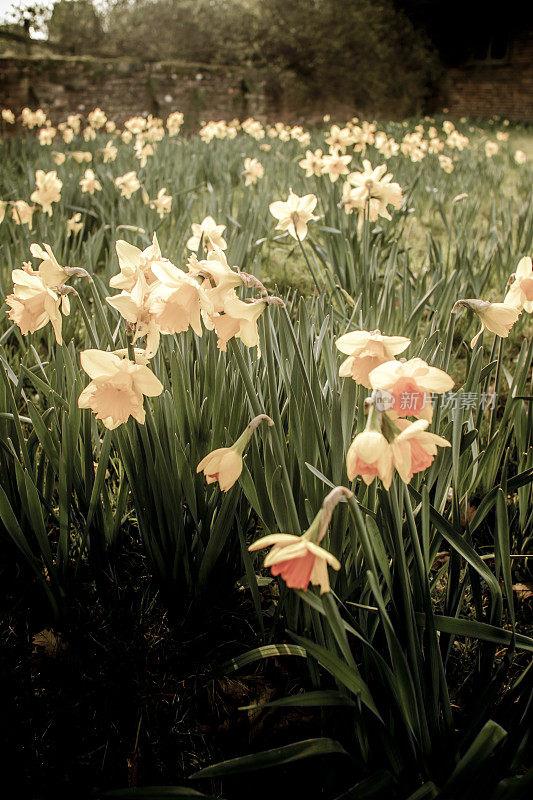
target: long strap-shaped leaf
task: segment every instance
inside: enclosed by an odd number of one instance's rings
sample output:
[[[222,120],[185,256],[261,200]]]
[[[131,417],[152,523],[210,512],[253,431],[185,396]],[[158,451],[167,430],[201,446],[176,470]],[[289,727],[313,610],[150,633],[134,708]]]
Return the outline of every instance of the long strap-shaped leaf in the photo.
[[[381,720],[381,717],[370,692],[369,688],[359,675],[358,671],[344,662],[325,647],[318,645],[308,638],[299,636],[295,634],[291,634],[294,639],[311,655],[341,683],[354,694]]]
[[[479,639],[495,644],[506,646],[514,645],[519,649],[533,653],[533,638],[522,634],[515,634],[502,628],[474,620],[457,618],[438,615],[434,615],[434,623],[437,630],[445,633]],[[426,614],[417,612],[417,622],[423,628],[426,623]]]
[[[257,753],[221,762],[203,769],[193,774],[190,778],[211,778],[220,777],[285,765],[289,763],[312,757],[329,754],[341,754],[347,756],[349,755],[339,742],[329,738],[316,738],[298,742]]]
[[[472,782],[476,774],[484,768],[487,760],[494,750],[507,736],[507,732],[492,719],[487,722],[459,762],[444,788],[444,795],[448,798],[458,798],[462,796],[464,790],[472,786]]]
[[[243,654],[223,663],[218,669],[222,674],[227,674],[256,661],[261,660],[265,658],[286,655],[297,656],[306,658],[307,654],[304,647],[289,644],[282,643],[267,645],[252,649]]]
[[[431,521],[442,535],[482,577],[487,582],[492,598],[491,621],[501,620],[503,602],[501,590],[497,579],[473,548],[431,504],[429,510]],[[420,493],[410,486],[410,492],[419,504],[422,499]]]

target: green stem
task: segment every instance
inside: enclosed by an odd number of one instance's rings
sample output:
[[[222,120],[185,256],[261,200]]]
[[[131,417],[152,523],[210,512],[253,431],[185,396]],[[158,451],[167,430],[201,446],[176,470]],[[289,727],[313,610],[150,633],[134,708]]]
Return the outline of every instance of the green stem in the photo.
[[[135,352],[133,344],[133,335],[127,335],[127,340],[128,358],[135,363]]]
[[[304,247],[302,241],[298,235],[297,231],[295,230],[297,240],[299,244],[308,268],[316,286],[318,293],[321,294],[324,287],[320,286],[316,273],[313,266],[311,264]]]
[[[494,400],[491,407],[491,411],[489,435],[489,443],[491,440],[493,435],[496,422],[496,408],[500,378],[501,374],[502,366],[503,339],[501,336],[499,339],[496,374],[494,388]]]
[[[96,335],[93,329],[92,324],[84,304],[78,292],[74,290],[79,302],[80,307],[85,324],[91,340],[91,342],[96,349],[100,349],[100,346],[96,337]]]
[[[98,289],[92,276],[89,280],[96,310],[100,321],[103,327],[109,344],[112,350],[114,350],[116,345],[104,310]]]

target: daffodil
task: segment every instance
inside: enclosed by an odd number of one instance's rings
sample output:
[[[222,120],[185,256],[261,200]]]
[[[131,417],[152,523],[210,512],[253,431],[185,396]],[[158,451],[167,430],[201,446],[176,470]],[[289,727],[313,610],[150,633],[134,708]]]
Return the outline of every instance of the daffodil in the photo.
[[[130,199],[133,194],[140,188],[140,183],[136,174],[135,171],[131,171],[121,176],[117,177],[114,182],[117,187],[121,190],[121,195],[127,199]]]
[[[233,447],[219,448],[209,453],[205,458],[201,460],[197,467],[197,472],[203,471],[208,485],[218,481],[221,491],[228,491],[235,483],[241,474],[243,466],[242,458],[242,454]]]
[[[125,129],[129,131],[131,134],[136,135],[143,131],[146,127],[147,122],[143,117],[137,116],[138,117],[133,117],[127,120],[124,124]]]
[[[395,356],[406,350],[410,343],[410,338],[398,336],[386,336],[377,330],[372,332],[362,331],[355,331],[345,334],[338,339],[336,343],[337,348],[349,357],[342,364],[339,370],[340,377],[352,377],[354,381],[366,387],[371,388],[369,377],[371,371],[381,364],[392,360]]]
[[[99,181],[98,181],[94,172],[92,169],[86,169],[83,177],[79,183],[82,193],[88,193],[93,196],[95,191],[101,191],[102,187]]]
[[[240,273],[230,267],[223,251],[215,247],[204,260],[198,261],[193,253],[188,262],[189,274],[203,276],[207,279],[203,286],[209,299],[213,312],[222,312],[229,292],[242,285],[243,279]]]
[[[150,207],[156,210],[160,218],[162,218],[170,213],[172,205],[172,196],[166,193],[166,188],[164,187],[159,190],[157,197],[149,203]]]
[[[336,182],[341,175],[345,175],[349,173],[348,165],[352,159],[352,155],[341,155],[335,151],[322,157],[322,173],[328,175],[332,183]]]
[[[504,298],[504,303],[512,306],[519,310],[523,310],[529,313],[533,313],[533,263],[531,257],[524,257],[519,262],[515,272],[511,277],[513,281]]]
[[[52,216],[52,204],[59,201],[61,198],[62,181],[57,176],[56,170],[46,173],[42,170],[37,170],[35,176],[36,188],[30,197],[32,201],[40,205],[44,213]]]
[[[81,118],[79,114],[71,114],[67,116],[67,124],[72,130],[75,134],[79,133],[81,125]]]
[[[287,201],[276,201],[270,204],[269,208],[270,212],[278,222],[276,226],[277,230],[287,231],[295,239],[303,240],[307,234],[307,225],[311,221],[319,218],[312,213],[315,208],[317,203],[317,198],[314,194],[310,194],[300,197],[290,190]]]
[[[133,362],[128,358],[121,358],[113,353],[91,349],[82,352],[80,356],[81,366],[91,379],[90,383],[81,393],[78,400],[79,408],[90,408],[110,431],[126,422],[131,415],[141,424],[145,422],[144,396],[158,396],[163,390],[163,386],[159,380],[147,366]]]
[[[205,291],[194,278],[170,263],[158,262],[151,266],[159,282],[151,292],[148,302],[149,312],[163,334],[172,334],[186,331],[190,326],[198,336],[202,336],[201,311],[211,311],[211,306]]]
[[[402,190],[398,183],[392,183],[392,173],[385,174],[387,169],[386,165],[379,165],[373,170],[370,161],[364,159],[363,164],[363,172],[353,172],[348,175],[343,190],[343,201],[346,205],[348,199],[355,203],[355,207],[362,209],[367,208],[370,220],[375,221],[379,215],[390,220],[392,218],[386,206],[391,205],[396,209],[400,208],[402,201]],[[350,191],[347,186],[351,187],[355,192]]]
[[[30,231],[33,229],[32,220],[33,214],[35,210],[35,207],[30,205],[22,200],[12,202],[12,218],[17,225],[27,224]]]
[[[332,125],[328,136],[325,140],[328,145],[337,149],[344,154],[348,146],[352,145],[354,142],[353,132],[347,127],[341,129],[338,125]]]
[[[140,167],[143,168],[146,166],[148,158],[154,154],[154,150],[152,146],[148,143],[143,145],[141,142],[136,145],[135,149],[136,157],[140,162]]]
[[[150,290],[143,275],[140,273],[131,291],[123,290],[120,294],[105,298],[109,305],[117,309],[124,319],[134,327],[133,342],[142,337],[147,335],[146,349],[151,355],[157,351],[159,344],[160,330],[150,308]]]
[[[47,244],[43,244],[43,247],[37,244],[30,244],[30,253],[36,258],[41,259],[41,263],[38,269],[38,273],[43,282],[47,287],[54,288],[62,284],[70,277],[64,267],[59,264],[52,251],[51,247]]]
[[[323,163],[323,154],[321,149],[316,149],[315,151],[307,150],[305,158],[298,163],[300,167],[305,170],[305,176],[310,177],[314,175],[319,177],[322,173]]]
[[[98,107],[97,107],[88,113],[87,117],[89,124],[93,129],[98,130],[103,127],[107,121],[107,117],[105,113]]]
[[[378,476],[387,490],[390,488],[394,471],[391,446],[380,430],[368,427],[356,436],[348,449],[346,461],[348,478],[353,481],[357,476],[361,476],[364,482],[369,486]]]
[[[308,539],[305,534],[301,536],[279,533],[266,536],[253,543],[248,549],[253,551],[266,547],[272,547],[264,562],[264,566],[270,569],[273,576],[281,576],[289,588],[307,590],[309,583],[319,586],[321,594],[330,591],[330,585],[327,567],[329,566],[338,571],[341,565],[337,558],[318,544]]]
[[[13,293],[6,297],[6,302],[10,309],[8,313],[9,318],[19,326],[23,334],[33,333],[51,322],[57,342],[62,345],[62,321],[61,310],[66,316],[71,311],[67,295],[62,297],[58,293],[47,286],[40,275],[31,269],[30,265],[25,265],[25,269],[16,269],[12,271],[13,287]]]
[[[197,466],[197,473],[204,472],[208,484],[218,482],[221,491],[228,491],[237,481],[242,471],[243,465],[243,454],[248,445],[255,430],[264,420],[270,427],[274,424],[270,417],[262,413],[254,418],[234,444],[230,447],[219,448],[206,455]]]
[[[79,164],[86,163],[90,163],[92,160],[92,153],[88,151],[72,151],[69,155],[70,159],[71,158]]]
[[[110,279],[109,284],[112,288],[118,288],[128,291],[132,290],[141,274],[149,286],[157,280],[151,268],[152,263],[161,261],[165,263],[171,263],[162,256],[156,234],[154,233],[152,243],[142,251],[137,247],[124,240],[118,240],[115,245],[119,264],[120,272]]]
[[[438,447],[450,447],[450,443],[446,439],[426,430],[429,424],[427,420],[421,419],[411,423],[404,420],[397,420],[396,423],[401,429],[400,433],[392,440],[391,445],[394,466],[403,481],[409,483],[413,475],[425,470],[431,465],[437,452]]]
[[[38,139],[41,146],[50,146],[57,133],[57,129],[50,125],[43,128],[39,131]]]
[[[449,174],[454,171],[454,164],[451,158],[448,156],[441,154],[439,157],[439,162],[440,166],[443,170],[445,172]]]
[[[174,136],[178,135],[182,126],[184,121],[184,116],[182,112],[177,111],[170,114],[167,118],[166,123],[169,135],[170,136]]]
[[[499,302],[493,303],[476,299],[464,299],[456,302],[451,313],[455,312],[460,305],[472,311],[480,318],[482,327],[471,342],[471,348],[473,349],[482,333],[486,329],[494,333],[503,338],[507,338],[511,329],[518,319],[520,314],[520,309],[506,302],[502,303]]]
[[[196,252],[202,243],[205,250],[209,251],[217,247],[222,250],[227,249],[227,244],[222,235],[226,225],[218,225],[211,216],[207,216],[201,223],[192,223],[192,231],[193,235],[189,238],[186,244],[187,248]]]
[[[81,212],[76,212],[72,217],[67,220],[67,237],[70,237],[71,233],[75,235],[82,229],[83,225]]]
[[[328,565],[338,572],[341,565],[337,558],[320,545],[325,535],[333,509],[342,497],[350,496],[351,492],[344,487],[336,487],[325,499],[322,507],[305,533],[300,536],[284,533],[270,534],[255,541],[248,549],[253,552],[266,547],[272,547],[264,562],[264,566],[270,569],[273,576],[281,576],[289,588],[307,590],[309,583],[320,587],[320,594],[330,591]]]
[[[103,162],[106,163],[114,161],[116,158],[118,150],[116,146],[113,145],[112,140],[109,140],[104,148],[102,148],[100,152],[102,153],[103,158]]]
[[[421,358],[414,358],[407,361],[389,361],[378,366],[370,372],[369,379],[372,389],[381,391],[389,401],[389,408],[399,417],[414,416],[431,421],[433,410],[432,393],[440,394],[452,389],[455,381],[444,371],[429,365]]]
[[[33,112],[27,107],[22,109],[21,116],[21,121],[24,126],[31,130],[35,127],[42,127],[46,122],[47,118],[45,112],[40,108]]]
[[[246,158],[244,162],[244,168],[243,175],[245,178],[245,187],[256,183],[258,179],[262,178],[264,174],[264,169],[262,164],[255,158]]]
[[[234,290],[229,290],[223,306],[224,313],[213,317],[212,321],[217,332],[219,349],[225,351],[229,340],[234,337],[239,338],[246,347],[259,346],[259,336],[257,328],[257,320],[266,307],[266,303],[260,300],[245,302],[239,299]]]

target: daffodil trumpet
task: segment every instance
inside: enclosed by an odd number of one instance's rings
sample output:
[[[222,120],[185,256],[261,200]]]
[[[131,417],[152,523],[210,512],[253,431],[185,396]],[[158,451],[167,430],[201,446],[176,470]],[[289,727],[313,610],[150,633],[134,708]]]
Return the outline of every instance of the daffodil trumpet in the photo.
[[[270,568],[273,576],[281,576],[289,588],[307,590],[309,583],[319,586],[321,594],[331,591],[327,565],[338,571],[341,565],[337,558],[320,545],[326,534],[334,509],[338,503],[352,496],[352,492],[344,487],[335,487],[326,497],[320,510],[305,533],[299,536],[285,533],[270,534],[254,542],[248,549],[252,552],[267,547],[272,547],[264,562],[264,566]]]

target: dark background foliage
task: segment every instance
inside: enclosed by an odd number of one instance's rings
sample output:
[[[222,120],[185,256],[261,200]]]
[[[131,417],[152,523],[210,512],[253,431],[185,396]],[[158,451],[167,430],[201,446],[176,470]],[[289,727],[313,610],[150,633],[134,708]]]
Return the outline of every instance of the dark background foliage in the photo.
[[[39,0],[32,5],[14,6],[10,25],[0,27],[0,33],[13,37],[39,34],[48,48],[61,55],[133,58],[142,61],[179,61],[200,64],[269,68],[274,75],[286,73],[318,98],[336,96],[356,108],[372,109],[376,114],[394,113],[396,108],[415,113],[436,108],[440,100],[440,89],[445,68],[474,60],[488,62],[506,57],[516,32],[531,24],[533,11],[518,0],[510,0],[503,11],[500,4],[478,0],[439,2],[435,0],[255,0],[106,0],[95,4],[90,0]]]
[[[90,0],[59,0],[51,6],[39,4],[13,12],[14,27],[40,32],[54,51],[66,55],[116,56],[152,61],[178,60],[195,63],[268,67],[274,72],[290,72],[298,82],[313,88],[318,96],[345,95],[346,101],[358,107],[372,106],[385,111],[390,100],[400,101],[408,96],[414,112],[420,109],[435,91],[440,67],[438,55],[421,25],[414,25],[402,8],[391,0],[250,0],[110,0],[95,7]]]

